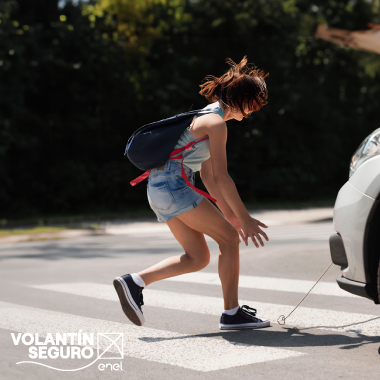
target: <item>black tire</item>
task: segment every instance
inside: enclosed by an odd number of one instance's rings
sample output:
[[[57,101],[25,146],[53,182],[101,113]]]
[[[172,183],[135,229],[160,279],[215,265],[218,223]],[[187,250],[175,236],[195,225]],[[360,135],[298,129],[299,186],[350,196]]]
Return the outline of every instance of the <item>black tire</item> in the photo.
[[[380,260],[379,262],[377,274],[377,295],[378,301],[380,304]]]
[[[380,225],[380,202],[376,201],[367,220],[364,244],[364,260],[366,273],[369,273],[369,281],[370,283],[368,291],[376,305],[380,303],[380,241],[379,237]]]

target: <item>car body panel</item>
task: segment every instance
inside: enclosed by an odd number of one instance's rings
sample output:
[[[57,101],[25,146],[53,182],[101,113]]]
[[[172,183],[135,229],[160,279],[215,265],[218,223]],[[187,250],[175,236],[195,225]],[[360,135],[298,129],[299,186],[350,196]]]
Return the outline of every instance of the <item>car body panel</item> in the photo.
[[[342,269],[342,275],[346,278],[354,281],[366,283],[369,282],[369,274],[366,273],[364,259],[364,249],[365,233],[367,220],[376,199],[365,194],[359,190],[349,181],[340,189],[334,207],[334,229],[342,238],[347,257],[348,264],[347,268]]]
[[[350,178],[349,181],[354,187],[364,194],[372,198],[376,199],[379,197],[380,189],[380,155],[376,155],[363,163],[360,166],[353,174]]]

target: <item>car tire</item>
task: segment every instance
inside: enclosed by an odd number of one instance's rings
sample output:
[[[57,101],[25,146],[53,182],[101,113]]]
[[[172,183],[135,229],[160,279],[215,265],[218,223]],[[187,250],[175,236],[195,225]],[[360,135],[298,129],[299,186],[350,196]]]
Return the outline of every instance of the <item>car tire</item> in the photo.
[[[378,301],[380,304],[380,260],[379,262],[377,274],[377,293]]]
[[[380,223],[380,202],[376,201],[371,211],[366,223],[366,227],[364,243],[364,256],[366,272],[369,273],[369,283],[371,284],[369,290],[372,298],[376,304],[380,304],[380,241],[379,237]],[[380,193],[379,198],[380,200]]]

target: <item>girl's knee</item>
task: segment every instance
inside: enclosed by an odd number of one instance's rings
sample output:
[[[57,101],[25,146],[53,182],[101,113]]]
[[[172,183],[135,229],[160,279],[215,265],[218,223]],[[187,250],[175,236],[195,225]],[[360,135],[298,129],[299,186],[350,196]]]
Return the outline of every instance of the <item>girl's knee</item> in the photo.
[[[206,256],[201,260],[199,264],[200,268],[199,270],[204,268],[208,266],[210,262],[210,254],[208,251],[208,255],[204,255]]]
[[[210,252],[205,253],[200,257],[196,257],[196,258],[188,256],[191,262],[191,268],[193,272],[198,271],[206,267],[207,267],[210,262]]]
[[[220,247],[234,247],[239,245],[239,238],[240,240],[239,234],[236,229],[232,227],[224,237],[223,235],[223,239],[218,243]]]

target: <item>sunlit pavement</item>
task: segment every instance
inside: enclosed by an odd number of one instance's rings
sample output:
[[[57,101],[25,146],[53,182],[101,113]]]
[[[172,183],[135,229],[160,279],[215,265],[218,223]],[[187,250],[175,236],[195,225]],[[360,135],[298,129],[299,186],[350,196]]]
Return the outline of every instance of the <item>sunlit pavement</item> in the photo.
[[[290,378],[295,379],[330,379],[347,378],[374,379],[380,371],[379,356],[380,337],[379,308],[370,301],[342,292],[334,281],[340,269],[334,265],[283,327],[276,322],[279,315],[289,313],[331,262],[328,239],[333,230],[331,218],[326,214],[304,220],[293,218],[293,223],[282,223],[280,215],[270,221],[269,215],[254,216],[271,226],[267,230],[270,240],[263,249],[241,244],[239,302],[258,309],[258,316],[271,319],[271,327],[259,330],[221,331],[218,326],[223,306],[222,292],[218,275],[218,245],[206,236],[211,252],[211,261],[208,267],[199,272],[184,275],[154,283],[144,289],[144,304],[142,308],[146,321],[143,327],[134,326],[123,314],[112,284],[113,278],[119,275],[139,271],[169,256],[183,254],[182,249],[165,224],[149,221],[132,224],[114,223],[108,235],[0,245],[1,273],[0,322],[1,356],[0,379],[26,379],[82,379],[107,378],[169,379],[179,377],[189,379],[235,379],[241,376],[258,379]],[[21,333],[39,334],[41,342],[49,333],[78,333],[93,334],[96,338],[92,345],[94,356],[90,358],[29,358],[29,346],[22,343],[15,345],[12,338]],[[100,359],[97,352],[108,347],[104,343],[98,342],[97,334],[121,334],[123,338],[120,353],[116,341]]]

